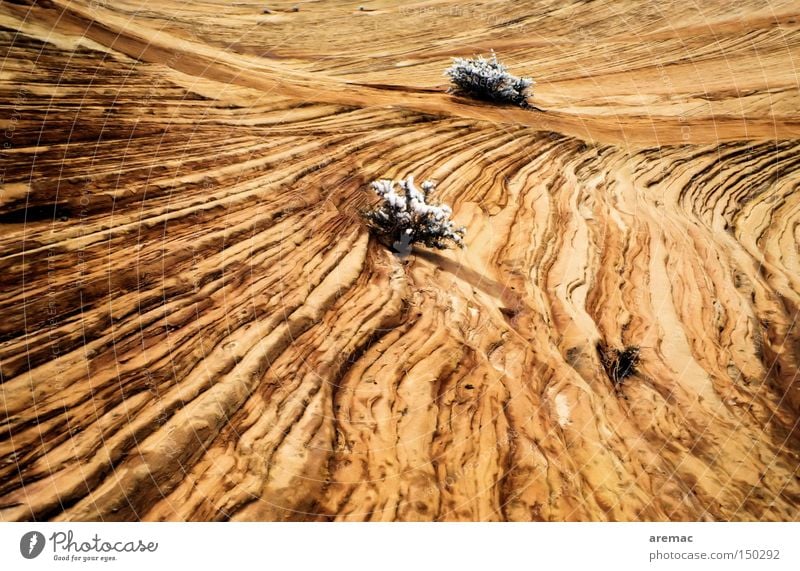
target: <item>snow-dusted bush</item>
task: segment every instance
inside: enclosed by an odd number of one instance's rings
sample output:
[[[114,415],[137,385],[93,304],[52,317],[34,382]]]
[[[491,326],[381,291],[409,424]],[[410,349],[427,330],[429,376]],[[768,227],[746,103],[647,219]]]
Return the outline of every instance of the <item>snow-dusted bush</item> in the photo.
[[[492,51],[490,59],[479,56],[473,59],[459,58],[453,58],[453,65],[443,73],[449,77],[454,85],[451,91],[475,98],[487,100],[511,103],[524,107],[528,106],[527,97],[530,95],[526,91],[535,83],[531,78],[517,77],[508,73],[507,68],[497,60],[496,54]]]
[[[418,189],[411,175],[404,180],[397,181],[385,179],[376,180],[369,185],[381,199],[380,203],[372,210],[363,213],[373,232],[400,253],[408,253],[414,243],[421,243],[428,247],[443,249],[449,248],[452,242],[462,248],[465,228],[455,227],[450,218],[452,212],[449,206],[429,203],[430,194],[435,188],[435,183],[426,180]]]

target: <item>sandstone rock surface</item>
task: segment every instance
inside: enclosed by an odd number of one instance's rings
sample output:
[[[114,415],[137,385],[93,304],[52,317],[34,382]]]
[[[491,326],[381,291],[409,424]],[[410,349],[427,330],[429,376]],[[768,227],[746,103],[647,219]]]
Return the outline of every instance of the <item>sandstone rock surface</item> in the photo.
[[[800,516],[800,328],[800,118],[800,12],[795,2],[572,2],[368,2],[307,2],[295,13],[288,2],[239,2],[15,0],[0,5],[3,159],[0,207],[0,520],[797,520]],[[371,201],[370,180],[409,175],[437,181],[437,197],[453,207],[455,223],[466,226],[466,249],[395,256],[369,236],[357,212]],[[442,71],[453,58],[492,50],[515,72],[537,79],[532,111],[449,96]],[[637,372],[616,388],[601,365],[596,345],[641,347]]]

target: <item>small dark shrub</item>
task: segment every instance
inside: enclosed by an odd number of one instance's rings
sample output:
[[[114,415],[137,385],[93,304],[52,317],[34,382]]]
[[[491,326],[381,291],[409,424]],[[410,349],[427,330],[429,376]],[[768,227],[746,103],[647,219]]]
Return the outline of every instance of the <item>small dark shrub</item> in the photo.
[[[606,373],[614,384],[615,388],[620,388],[624,380],[635,373],[640,360],[639,354],[640,350],[638,346],[628,346],[621,350],[609,347],[602,343],[598,343],[597,348],[600,359]]]

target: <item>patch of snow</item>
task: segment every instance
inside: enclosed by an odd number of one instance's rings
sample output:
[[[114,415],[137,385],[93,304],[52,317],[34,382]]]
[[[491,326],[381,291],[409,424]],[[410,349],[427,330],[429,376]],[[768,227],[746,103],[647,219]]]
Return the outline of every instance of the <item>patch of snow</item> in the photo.
[[[564,427],[571,422],[570,417],[571,408],[570,408],[568,400],[566,396],[562,394],[558,394],[555,398],[555,405],[559,426]]]

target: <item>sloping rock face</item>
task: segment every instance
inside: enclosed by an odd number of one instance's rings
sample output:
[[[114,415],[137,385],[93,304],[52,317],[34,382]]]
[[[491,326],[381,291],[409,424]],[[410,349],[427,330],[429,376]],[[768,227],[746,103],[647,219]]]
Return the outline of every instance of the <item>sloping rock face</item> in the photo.
[[[0,6],[3,147],[0,250],[0,520],[797,520],[800,515],[800,329],[800,175],[799,16],[796,2],[613,2],[380,2],[279,3],[239,2],[13,0]],[[368,234],[358,212],[370,203],[369,181],[409,175],[438,181],[437,198],[453,206],[456,223],[467,226],[466,249],[395,256]],[[486,53],[494,49],[513,73],[537,78],[533,111],[493,105],[448,95],[442,72],[452,57]],[[597,346],[641,348],[636,372],[616,385],[603,367]]]

